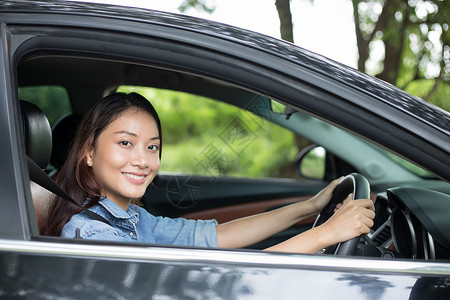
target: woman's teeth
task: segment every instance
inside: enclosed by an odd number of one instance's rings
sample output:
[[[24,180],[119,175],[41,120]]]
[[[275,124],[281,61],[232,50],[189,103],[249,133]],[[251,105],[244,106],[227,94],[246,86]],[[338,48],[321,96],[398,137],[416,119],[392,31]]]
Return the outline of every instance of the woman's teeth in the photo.
[[[139,180],[141,180],[145,177],[143,176],[138,176],[133,174],[127,173],[123,173],[124,175],[132,179]]]

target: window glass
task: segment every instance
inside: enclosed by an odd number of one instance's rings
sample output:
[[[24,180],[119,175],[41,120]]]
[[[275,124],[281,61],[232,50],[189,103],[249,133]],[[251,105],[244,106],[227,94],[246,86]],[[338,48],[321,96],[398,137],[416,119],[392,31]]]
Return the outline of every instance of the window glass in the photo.
[[[386,154],[393,160],[408,170],[416,175],[426,178],[435,178],[435,176],[422,168],[415,165],[398,156],[387,151],[386,150]]]
[[[198,175],[215,176],[226,176],[260,178],[269,177],[286,177],[291,178],[297,176],[295,162],[298,151],[293,133],[250,112],[225,103],[186,93],[143,87],[122,86],[116,91],[121,92],[138,92],[151,101],[160,116],[163,130],[163,152],[160,170],[168,172],[179,172]]]
[[[63,116],[72,112],[70,101],[66,89],[62,87],[58,86],[33,86],[31,87],[20,87],[18,93],[19,91],[19,99],[27,101],[35,104],[44,112],[52,126]]]

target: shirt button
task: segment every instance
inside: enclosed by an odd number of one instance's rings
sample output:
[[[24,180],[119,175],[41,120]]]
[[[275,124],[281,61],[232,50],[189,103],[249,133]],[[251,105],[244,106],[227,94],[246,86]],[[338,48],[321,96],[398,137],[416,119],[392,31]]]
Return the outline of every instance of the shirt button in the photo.
[[[133,236],[134,235],[133,232],[129,232],[131,233],[128,235]]]

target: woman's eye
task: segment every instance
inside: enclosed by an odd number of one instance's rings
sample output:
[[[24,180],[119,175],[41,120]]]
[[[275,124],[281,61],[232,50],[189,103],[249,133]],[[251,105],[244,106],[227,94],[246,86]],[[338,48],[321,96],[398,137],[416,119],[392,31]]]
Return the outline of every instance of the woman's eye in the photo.
[[[120,144],[124,146],[129,146],[132,144],[128,141],[121,141]]]
[[[155,145],[151,145],[147,148],[152,151],[158,151],[159,150],[159,146]]]

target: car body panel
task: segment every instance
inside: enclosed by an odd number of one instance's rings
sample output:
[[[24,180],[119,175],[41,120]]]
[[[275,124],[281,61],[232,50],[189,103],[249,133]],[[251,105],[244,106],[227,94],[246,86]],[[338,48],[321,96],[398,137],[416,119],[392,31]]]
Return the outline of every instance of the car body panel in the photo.
[[[8,49],[5,47],[0,47],[0,78],[2,87],[0,93],[0,119],[1,125],[0,134],[6,142],[0,146],[0,164],[3,170],[8,170],[8,172],[1,172],[0,177],[2,184],[0,191],[1,196],[4,202],[4,215],[0,220],[0,237],[23,239],[25,235],[30,235],[28,219],[27,217],[28,213],[25,197],[26,186],[24,186],[23,167],[20,163],[21,159],[25,153],[19,146],[21,139],[22,132],[20,131],[21,121],[17,120],[16,116],[20,114],[18,109],[13,100],[15,95],[12,72],[8,55]],[[8,35],[5,26],[1,26],[0,29],[2,44],[7,46]]]
[[[283,255],[259,252],[244,252],[231,251],[150,247],[107,246],[53,243],[49,242],[17,242],[1,241],[0,252],[7,250],[9,254],[1,255],[0,264],[4,270],[10,270],[0,278],[0,294],[13,296],[19,295],[25,299],[35,299],[41,297],[54,297],[97,298],[100,291],[105,298],[181,298],[202,299],[206,298],[233,299],[243,298],[258,299],[271,299],[275,297],[285,299],[303,297],[314,299],[336,298],[336,292],[339,291],[339,299],[354,297],[365,299],[415,299],[415,286],[425,282],[426,289],[420,289],[421,295],[448,295],[450,287],[446,264],[434,263],[424,265],[420,263],[404,261],[390,262],[375,260],[358,260],[332,257],[303,255]],[[35,273],[41,280],[28,276]],[[435,276],[438,269],[442,276]]]

